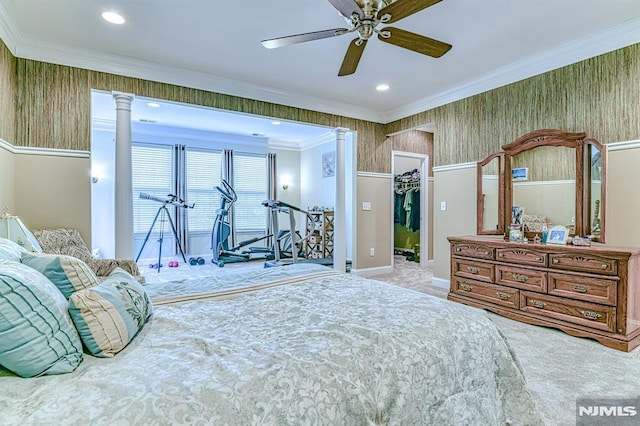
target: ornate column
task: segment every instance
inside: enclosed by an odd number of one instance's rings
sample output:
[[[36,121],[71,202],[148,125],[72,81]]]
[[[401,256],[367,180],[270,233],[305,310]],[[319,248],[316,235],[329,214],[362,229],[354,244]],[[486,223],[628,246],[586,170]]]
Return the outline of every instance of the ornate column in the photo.
[[[334,269],[344,272],[346,271],[346,203],[345,154],[345,139],[346,129],[339,127],[336,131],[336,149],[335,200],[334,223]]]
[[[133,217],[132,168],[131,139],[131,104],[135,95],[124,93],[112,92],[116,103],[116,131],[115,164],[115,258],[134,259]]]

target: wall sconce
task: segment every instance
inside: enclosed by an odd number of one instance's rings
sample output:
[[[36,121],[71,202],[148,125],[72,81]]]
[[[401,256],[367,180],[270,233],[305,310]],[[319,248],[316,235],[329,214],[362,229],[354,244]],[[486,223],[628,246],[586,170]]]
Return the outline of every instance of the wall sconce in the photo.
[[[291,183],[291,177],[287,175],[282,175],[284,176],[281,176],[280,182],[283,189],[283,190],[287,190]]]

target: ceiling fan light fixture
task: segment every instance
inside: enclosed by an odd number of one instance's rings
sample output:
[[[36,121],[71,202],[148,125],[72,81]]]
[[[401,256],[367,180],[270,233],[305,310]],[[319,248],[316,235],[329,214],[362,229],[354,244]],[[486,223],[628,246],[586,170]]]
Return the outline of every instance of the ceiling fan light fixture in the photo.
[[[125,23],[125,19],[119,14],[115,12],[111,11],[106,11],[101,14],[102,18],[108,22],[115,24],[120,25]]]
[[[384,91],[388,91],[390,88],[391,87],[387,84],[380,84],[376,86],[376,90],[379,91],[383,92]]]

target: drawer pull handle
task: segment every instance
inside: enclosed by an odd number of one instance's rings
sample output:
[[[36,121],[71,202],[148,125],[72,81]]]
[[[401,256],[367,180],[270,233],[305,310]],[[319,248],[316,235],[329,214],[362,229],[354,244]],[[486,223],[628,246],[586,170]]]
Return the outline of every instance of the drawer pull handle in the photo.
[[[556,264],[560,263],[559,262],[559,260],[557,259],[553,259],[553,263]]]
[[[513,278],[517,281],[523,283],[527,281],[528,279],[529,278],[525,275],[514,273],[513,274]]]
[[[456,247],[456,252],[460,252],[461,250],[461,248],[460,247]]]
[[[603,270],[605,270],[609,268],[609,265],[605,264],[602,264],[601,266]]]
[[[575,291],[583,293],[586,293],[590,288],[589,286],[583,285],[572,285],[572,287]]]
[[[498,255],[499,257],[503,257],[505,255],[503,253],[499,253]]]
[[[497,292],[497,296],[502,300],[508,300],[510,296],[506,293],[501,292]]]
[[[466,284],[462,284],[461,287],[463,290],[468,292],[472,291],[473,287],[470,285]]]
[[[543,309],[546,305],[546,303],[536,300],[532,300],[531,302],[533,307]]]
[[[580,311],[584,318],[591,320],[597,320],[603,316],[603,315],[597,312],[589,311],[585,311]]]
[[[480,269],[476,267],[472,267],[470,266],[466,269],[472,274],[478,274],[480,271]]]

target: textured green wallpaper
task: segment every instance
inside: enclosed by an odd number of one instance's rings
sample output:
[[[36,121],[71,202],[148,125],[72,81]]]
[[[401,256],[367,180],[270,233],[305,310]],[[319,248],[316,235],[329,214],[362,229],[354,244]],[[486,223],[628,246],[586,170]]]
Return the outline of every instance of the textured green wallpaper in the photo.
[[[15,71],[15,59],[6,46],[0,40],[0,138],[11,143],[15,143],[15,128],[16,124],[15,95],[16,84]]]
[[[525,133],[542,128],[556,128],[576,132],[584,132],[604,143],[637,139],[640,135],[640,44],[628,47],[424,112],[385,125],[302,109],[182,87],[12,57],[4,45],[0,42],[0,97],[3,121],[0,125],[0,136],[18,146],[26,146],[88,150],[90,130],[90,89],[123,91],[142,96],[189,103],[329,126],[350,128],[358,131],[358,171],[390,173],[393,144],[385,135],[431,123],[435,126],[432,164],[436,166],[480,160]],[[12,114],[10,98],[14,96],[17,121],[14,126],[3,119]],[[15,66],[15,77],[9,70]]]
[[[489,154],[500,150],[502,146],[531,131],[546,128],[555,128],[575,132],[583,132],[605,144],[614,142],[640,139],[640,43],[468,98],[387,124],[385,132],[390,133],[430,123],[435,124],[434,141],[434,165],[438,166],[481,160]]]
[[[15,58],[19,84],[17,99],[19,120],[16,132],[15,145],[82,150],[88,150],[90,143],[90,90],[120,91],[142,96],[205,106],[334,127],[343,127],[358,131],[359,142],[365,144],[384,139],[383,125],[375,123],[324,113],[172,85],[24,59]]]

